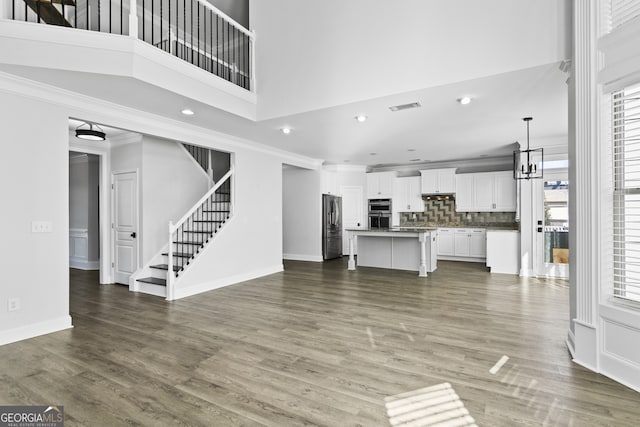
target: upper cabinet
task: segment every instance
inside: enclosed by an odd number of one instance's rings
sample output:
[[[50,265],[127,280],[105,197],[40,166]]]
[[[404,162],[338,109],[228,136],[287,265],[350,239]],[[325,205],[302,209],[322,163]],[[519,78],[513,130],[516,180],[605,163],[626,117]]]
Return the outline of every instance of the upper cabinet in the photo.
[[[484,211],[507,212],[516,212],[516,185],[511,171],[496,172],[465,174],[460,174],[456,176],[456,211],[461,212],[480,212]]]
[[[421,185],[421,177],[415,177],[401,177],[396,179],[396,190],[393,202],[394,211],[402,212],[424,212],[424,203],[422,198]]]
[[[450,194],[456,192],[455,179],[455,168],[448,168],[444,169],[421,170],[421,190],[423,194]]]
[[[393,198],[394,188],[394,184],[396,177],[396,172],[375,172],[366,174],[367,180],[367,199],[380,199]]]
[[[321,190],[323,194],[337,195],[338,193],[337,175],[335,172],[327,171],[321,171]]]

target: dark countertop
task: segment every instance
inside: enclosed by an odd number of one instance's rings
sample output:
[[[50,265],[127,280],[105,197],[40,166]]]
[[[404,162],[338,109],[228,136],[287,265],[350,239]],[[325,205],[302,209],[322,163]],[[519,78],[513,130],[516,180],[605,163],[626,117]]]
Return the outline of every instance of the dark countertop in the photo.
[[[480,228],[493,231],[519,231],[519,225],[510,223],[504,224],[496,223],[474,224],[452,223],[439,223],[427,222],[425,223],[418,223],[414,224],[408,223],[401,225],[401,228],[427,228],[431,229],[438,228]]]
[[[346,231],[365,232],[398,232],[417,233],[434,231],[438,228],[434,227],[393,227],[391,228],[377,228],[355,229],[346,229]]]

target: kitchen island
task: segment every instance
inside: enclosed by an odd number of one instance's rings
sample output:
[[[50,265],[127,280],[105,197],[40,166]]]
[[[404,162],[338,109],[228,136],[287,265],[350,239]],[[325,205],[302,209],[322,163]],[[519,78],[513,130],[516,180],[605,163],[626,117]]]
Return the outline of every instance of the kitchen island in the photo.
[[[436,228],[401,228],[379,229],[373,229],[351,229],[347,230],[349,237],[349,253],[348,270],[356,270],[356,261],[354,256],[355,238],[358,240],[357,266],[417,271],[420,277],[427,277],[427,273],[434,271],[437,267]]]

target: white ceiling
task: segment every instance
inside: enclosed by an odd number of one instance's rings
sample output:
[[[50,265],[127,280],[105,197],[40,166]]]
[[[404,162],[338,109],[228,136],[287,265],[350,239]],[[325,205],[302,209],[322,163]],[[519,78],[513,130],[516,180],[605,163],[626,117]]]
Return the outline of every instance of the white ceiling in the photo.
[[[522,118],[531,115],[531,146],[567,144],[567,76],[558,66],[568,54],[567,0],[486,0],[482,2],[406,0],[391,3],[383,0],[363,0],[311,2],[288,0],[251,2],[251,12],[257,39],[258,115],[261,120],[253,122],[135,79],[104,74],[86,73],[0,64],[0,70],[84,94],[325,161],[329,163],[371,165],[464,159],[509,154],[515,141],[526,142],[526,128]],[[422,108],[392,113],[388,106],[418,101]],[[180,116],[177,106],[187,106],[196,111],[195,117]],[[463,106],[455,101],[464,95],[473,97],[471,105]],[[358,114],[368,115],[368,121],[359,124],[354,118]],[[289,125],[294,131],[286,136],[278,130]],[[273,51],[280,42],[280,52]]]

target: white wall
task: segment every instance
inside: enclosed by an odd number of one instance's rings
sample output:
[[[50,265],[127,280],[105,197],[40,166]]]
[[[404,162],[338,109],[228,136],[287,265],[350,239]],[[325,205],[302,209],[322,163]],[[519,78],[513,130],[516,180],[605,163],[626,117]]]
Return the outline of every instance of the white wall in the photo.
[[[180,298],[268,274],[274,273],[282,270],[282,211],[283,207],[282,194],[282,162],[279,158],[245,150],[239,150],[235,155],[234,165],[235,171],[232,191],[234,195],[234,214],[212,241],[189,267],[176,285],[176,297]]]
[[[282,218],[283,230],[282,240],[283,244],[283,258],[288,259],[311,261],[322,261],[322,215],[321,170],[309,170],[288,166],[282,169],[282,204],[283,214]]]
[[[151,136],[144,135],[142,142],[142,176],[140,181],[142,189],[141,208],[142,207],[140,240],[142,244],[142,257],[140,265],[147,263],[168,242],[168,225],[169,221],[177,222],[208,190],[208,177],[201,167],[191,160],[190,155],[175,142]]]
[[[68,228],[68,124],[64,109],[58,109],[53,105],[0,91],[0,126],[3,142],[3,152],[0,158],[0,192],[4,205],[12,209],[0,209],[0,216],[3,226],[3,243],[0,250],[0,257],[3,276],[0,292],[0,344],[71,327],[71,319],[69,315]],[[33,221],[52,221],[52,233],[31,233],[31,223]],[[7,312],[8,299],[19,298],[20,310]]]
[[[233,19],[240,24],[249,30],[249,0],[206,0],[210,3]]]
[[[487,0],[480,2],[457,0],[442,1],[404,0],[400,2],[377,0],[328,0],[311,2],[286,0],[253,0],[250,4],[251,26],[256,31],[258,48],[256,52],[257,86],[259,95],[258,116],[261,120],[298,112],[314,110],[348,103],[498,74],[561,61],[571,56],[570,41],[564,34],[570,23],[569,0]],[[398,67],[407,63],[407,58],[411,58],[411,66]]]

